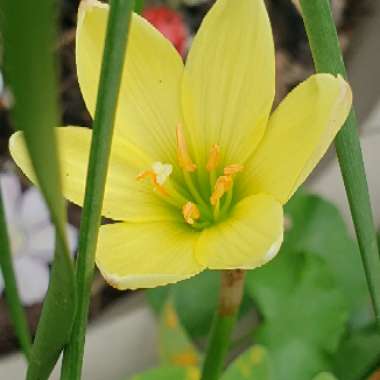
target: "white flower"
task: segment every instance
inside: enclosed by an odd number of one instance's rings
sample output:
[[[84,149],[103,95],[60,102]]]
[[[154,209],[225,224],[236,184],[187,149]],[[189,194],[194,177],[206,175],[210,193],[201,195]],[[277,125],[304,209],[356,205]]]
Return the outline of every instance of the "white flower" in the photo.
[[[10,173],[0,174],[0,184],[5,210],[5,214],[10,241],[16,280],[21,300],[24,305],[28,306],[42,301],[47,291],[49,280],[49,264],[54,258],[55,236],[54,227],[50,221],[48,210],[39,191],[34,186],[22,193],[18,177]],[[67,224],[67,233],[71,251],[74,252],[77,242],[77,230],[72,226]],[[0,295],[4,289],[3,278],[0,271]]]

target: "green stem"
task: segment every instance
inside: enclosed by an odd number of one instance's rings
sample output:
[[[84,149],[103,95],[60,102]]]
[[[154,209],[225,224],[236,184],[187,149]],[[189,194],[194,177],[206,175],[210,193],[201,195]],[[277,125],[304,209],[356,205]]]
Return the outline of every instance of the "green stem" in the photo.
[[[0,266],[4,281],[6,298],[12,322],[22,350],[28,360],[29,360],[31,352],[31,338],[24,310],[19,298],[14,271],[12,263],[12,259],[6,224],[5,215],[1,193],[1,188],[0,191]]]
[[[135,5],[134,9],[136,13],[141,14],[142,10],[143,12],[144,6],[144,0],[135,0]]]
[[[210,339],[202,372],[201,380],[218,380],[224,368],[225,360],[229,347],[231,334],[235,325],[243,294],[245,272],[240,270],[221,271],[221,285],[219,305],[218,309],[216,313],[210,335]]]
[[[334,141],[350,207],[362,258],[377,324],[380,329],[380,262],[375,230],[366,177],[356,120],[355,111],[352,110],[344,126]],[[301,0],[302,14],[313,56],[314,62],[317,72],[327,72],[335,75],[339,74],[346,78],[347,76],[335,25],[333,19],[329,0]]]
[[[134,8],[134,0],[112,0],[110,6],[101,73],[100,77],[96,109],[93,126],[93,131],[83,210],[80,230],[78,256],[76,269],[78,293],[77,311],[70,342],[65,349],[62,370],[61,379],[74,380],[80,380],[83,359],[84,345],[95,259],[95,253],[101,216],[101,212],[105,188],[106,178],[110,154],[115,116],[129,31],[131,15]]]

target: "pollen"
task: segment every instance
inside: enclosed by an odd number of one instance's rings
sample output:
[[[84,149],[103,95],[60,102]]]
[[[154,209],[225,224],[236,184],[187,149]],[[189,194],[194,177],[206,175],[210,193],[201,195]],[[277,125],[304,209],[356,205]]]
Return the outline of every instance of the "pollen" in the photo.
[[[189,172],[193,172],[195,171],[197,167],[196,166],[191,159],[189,155],[187,146],[184,134],[180,125],[178,125],[177,128],[176,132],[177,142],[177,155],[179,166],[185,171]]]
[[[233,164],[226,166],[224,169],[224,175],[229,176],[235,175],[236,174],[240,172],[244,169],[244,165],[240,164]]]
[[[183,206],[182,211],[185,220],[188,224],[192,225],[196,222],[195,221],[199,219],[201,215],[199,210],[197,206],[193,203],[189,201]]]
[[[210,152],[208,161],[206,167],[207,171],[210,172],[216,169],[219,163],[220,159],[220,146],[216,144],[214,144],[211,149]]]
[[[152,164],[152,169],[156,177],[156,181],[159,185],[163,186],[166,181],[172,173],[173,169],[173,168],[171,164],[164,164],[160,162],[156,162]]]
[[[214,190],[210,198],[210,202],[214,207],[223,195],[231,189],[233,182],[232,176],[228,176],[224,175],[217,178],[214,188]]]
[[[154,162],[152,165],[152,169],[144,171],[137,175],[136,179],[139,181],[143,180],[147,178],[150,178],[154,186],[154,189],[163,195],[168,195],[163,186],[166,181],[172,173],[173,169],[172,165],[159,162]]]

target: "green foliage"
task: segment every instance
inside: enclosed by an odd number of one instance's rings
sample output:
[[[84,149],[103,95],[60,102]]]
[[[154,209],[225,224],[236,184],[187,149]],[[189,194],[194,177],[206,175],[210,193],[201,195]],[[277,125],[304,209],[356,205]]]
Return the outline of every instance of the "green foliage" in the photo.
[[[273,380],[273,373],[270,359],[267,351],[264,347],[260,346],[254,346],[249,349],[238,357],[227,369],[220,380],[249,380],[253,379],[262,380]]]
[[[4,56],[6,76],[15,100],[12,115],[12,119],[16,128],[22,130],[39,185],[49,207],[52,220],[56,227],[57,244],[49,289],[43,308],[36,335],[29,364],[27,379],[47,379],[58,358],[63,347],[69,339],[73,321],[76,295],[74,281],[74,272],[65,236],[65,225],[66,221],[64,201],[60,190],[61,186],[56,139],[54,133],[54,128],[58,123],[57,82],[53,50],[55,39],[55,3],[47,0],[38,1],[38,6],[32,2],[23,2],[11,0],[1,0],[0,7],[2,11],[1,24],[4,46]]]
[[[197,380],[197,374],[198,372],[196,368],[167,367],[162,367],[153,369],[140,374],[134,376],[129,380]]]
[[[335,206],[319,197],[314,195],[299,193],[286,205],[286,214],[289,218],[291,228],[286,235],[285,246],[295,252],[309,252],[317,255],[323,259],[334,279],[344,294],[346,301],[350,308],[351,318],[364,320],[366,323],[370,317],[370,310],[368,300],[368,294],[363,267],[361,263],[359,250],[356,244],[349,235],[344,220]]]
[[[200,274],[186,281],[183,281],[173,285],[146,290],[145,293],[148,301],[155,312],[159,314],[168,298],[172,296],[176,310],[181,321],[186,330],[192,338],[205,337],[209,332],[211,327],[215,309],[217,307],[220,282],[220,277],[218,272],[214,271],[205,271]],[[240,310],[240,315],[244,315],[247,312],[252,309],[252,300],[245,294]]]
[[[312,379],[314,380],[337,380],[334,376],[333,374],[325,372],[318,374],[317,376]]]
[[[160,315],[159,332],[160,361],[162,365],[173,365],[181,367],[198,366],[200,362],[199,354],[187,335],[179,320],[175,309],[171,300],[168,300],[165,304]]]
[[[380,337],[375,329],[368,329],[359,331],[353,333],[343,341],[334,359],[334,371],[339,379],[350,380],[356,380],[365,378],[380,365]]]
[[[311,378],[313,374],[329,368],[325,355],[334,353],[344,332],[347,315],[347,309],[344,298],[329,272],[326,264],[318,257],[308,254],[298,254],[283,250],[278,257],[272,264],[252,272],[247,276],[247,285],[263,316],[263,321],[256,331],[255,336],[258,342],[268,348],[273,358],[276,374],[276,378],[281,379],[281,374],[286,373],[289,378],[302,380],[306,378]]]
[[[173,287],[173,296],[177,312],[182,323],[192,337],[206,336],[210,330],[215,310],[218,304],[218,299],[220,284],[220,277],[218,272],[214,271],[206,271],[187,281],[180,282]]]

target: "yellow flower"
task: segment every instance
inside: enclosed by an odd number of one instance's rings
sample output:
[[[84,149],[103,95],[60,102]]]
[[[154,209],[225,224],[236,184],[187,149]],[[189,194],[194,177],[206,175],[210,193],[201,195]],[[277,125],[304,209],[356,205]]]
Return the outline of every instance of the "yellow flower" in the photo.
[[[100,227],[96,259],[97,265],[107,281],[118,289],[154,287],[186,279],[206,269],[254,268],[265,264],[277,254],[283,238],[283,206],[318,163],[347,117],[352,101],[350,86],[341,78],[326,74],[314,75],[294,89],[271,115],[275,87],[274,48],[270,24],[263,0],[218,0],[205,18],[195,38],[185,66],[176,51],[163,36],[138,15],[133,16],[116,118],[115,130],[102,214],[120,222]],[[80,6],[77,33],[76,58],[79,83],[89,111],[94,114],[95,104],[108,9],[103,3],[86,0]],[[63,172],[64,194],[72,202],[82,205],[91,136],[91,130],[77,127],[57,128]],[[16,162],[32,180],[34,176],[25,150],[21,132],[11,136],[10,149]]]

